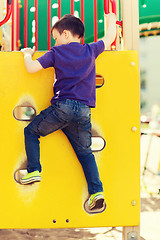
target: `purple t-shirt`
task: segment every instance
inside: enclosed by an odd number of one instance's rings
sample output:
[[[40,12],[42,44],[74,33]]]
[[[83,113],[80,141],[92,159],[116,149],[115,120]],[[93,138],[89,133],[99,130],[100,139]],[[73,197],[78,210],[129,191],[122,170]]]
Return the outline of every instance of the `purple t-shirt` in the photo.
[[[95,60],[99,54],[104,51],[104,42],[101,40],[95,43],[81,45],[80,43],[74,42],[67,44],[52,47],[49,51],[39,58],[37,59],[44,68],[54,67],[55,71],[54,94],[53,99],[52,97],[51,104],[58,100],[69,99],[77,100],[91,107],[95,107]]]

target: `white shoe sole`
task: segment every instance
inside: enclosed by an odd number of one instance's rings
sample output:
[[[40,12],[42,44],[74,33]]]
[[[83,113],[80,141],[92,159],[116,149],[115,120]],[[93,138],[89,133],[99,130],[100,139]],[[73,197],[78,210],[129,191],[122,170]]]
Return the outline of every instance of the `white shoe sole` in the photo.
[[[104,199],[99,199],[97,200],[95,205],[94,205],[92,209],[90,209],[90,207],[88,203],[88,199],[87,199],[84,204],[84,209],[87,213],[91,214],[95,214],[104,212],[107,206],[107,205]]]
[[[20,183],[24,185],[27,184],[29,184],[35,182],[40,182],[41,181],[41,177],[39,176],[34,176],[36,177],[32,177],[28,179],[20,179]]]

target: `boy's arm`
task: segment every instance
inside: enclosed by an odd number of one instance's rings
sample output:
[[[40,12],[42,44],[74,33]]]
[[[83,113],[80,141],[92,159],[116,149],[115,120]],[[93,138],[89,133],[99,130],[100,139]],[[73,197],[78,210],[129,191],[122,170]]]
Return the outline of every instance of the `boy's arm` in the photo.
[[[40,64],[38,60],[32,60],[32,57],[35,51],[35,47],[33,47],[33,49],[29,48],[26,48],[21,50],[24,56],[25,66],[27,70],[29,73],[33,73],[38,71],[42,69],[43,69],[42,65]]]
[[[114,41],[116,37],[116,15],[114,13],[110,13],[104,16],[106,19],[108,23],[108,27],[105,35],[103,39],[101,40],[103,40],[105,45],[105,49],[107,49]]]

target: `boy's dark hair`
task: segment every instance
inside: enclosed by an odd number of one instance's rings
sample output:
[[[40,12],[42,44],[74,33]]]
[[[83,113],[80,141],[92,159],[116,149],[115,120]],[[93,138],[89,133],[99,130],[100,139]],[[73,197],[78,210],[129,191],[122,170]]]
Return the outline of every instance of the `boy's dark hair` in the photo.
[[[54,29],[58,30],[59,33],[62,34],[64,30],[69,30],[72,34],[73,36],[77,35],[80,37],[78,38],[83,38],[84,34],[84,25],[82,21],[78,18],[72,15],[68,14],[65,15],[59,20],[54,24],[51,30],[51,34],[53,30]]]

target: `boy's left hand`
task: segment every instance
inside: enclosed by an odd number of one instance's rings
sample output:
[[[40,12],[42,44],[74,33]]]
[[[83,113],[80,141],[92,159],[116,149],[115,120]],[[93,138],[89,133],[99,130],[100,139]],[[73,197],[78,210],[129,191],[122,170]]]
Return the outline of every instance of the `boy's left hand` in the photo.
[[[25,57],[25,54],[30,54],[32,57],[35,52],[35,45],[32,50],[32,48],[27,48],[21,49],[21,51]]]
[[[112,22],[116,24],[116,15],[114,13],[110,13],[108,14],[104,14],[104,18],[105,16],[109,25],[110,22]]]

